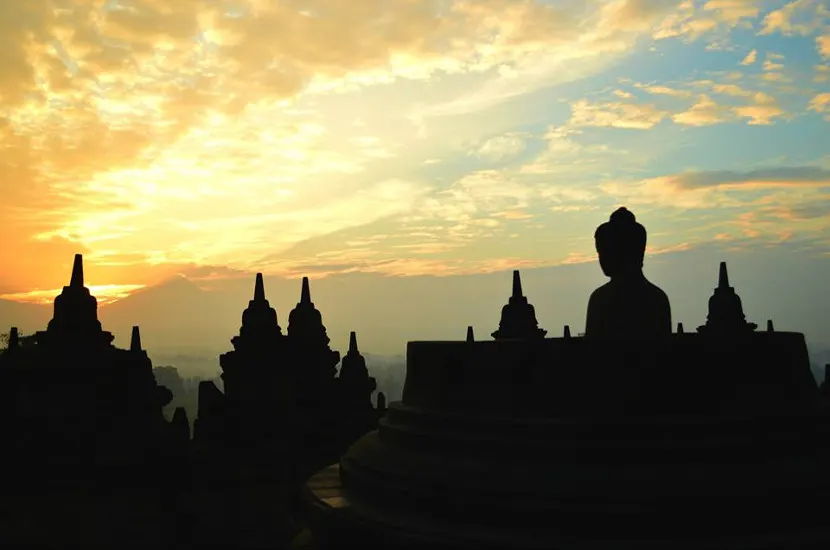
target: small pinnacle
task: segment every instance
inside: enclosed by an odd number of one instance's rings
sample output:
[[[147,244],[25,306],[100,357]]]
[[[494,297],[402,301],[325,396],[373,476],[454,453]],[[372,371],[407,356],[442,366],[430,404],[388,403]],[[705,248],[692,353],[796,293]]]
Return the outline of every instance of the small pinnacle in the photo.
[[[348,350],[348,354],[359,354],[356,336],[356,332],[352,331],[350,334],[349,346]]]
[[[466,342],[473,342],[475,341],[473,327],[468,325],[466,335]]]
[[[82,254],[75,254],[73,266],[70,283],[70,287],[76,288],[80,288],[84,287],[84,278],[83,265]]]
[[[684,333],[684,329],[683,324],[682,322],[678,322],[677,327],[677,332],[678,334],[682,334]]]
[[[254,294],[254,301],[265,301],[265,296],[264,285],[262,273],[257,273],[256,276]]]
[[[571,338],[571,333],[569,325],[565,325],[564,328],[564,332],[563,334],[564,338]]]
[[[512,296],[518,298],[523,296],[520,274],[519,270],[513,270],[513,277]]]
[[[19,333],[17,327],[11,327],[9,335],[8,345],[8,349],[14,349],[19,347]]]
[[[142,351],[141,340],[139,326],[133,326],[132,329],[130,348],[130,351]]]
[[[767,332],[774,332],[774,327],[773,322],[770,318],[770,320],[767,320]]]
[[[729,281],[726,262],[720,262],[718,288],[722,288],[724,289],[729,287]]]
[[[302,285],[301,298],[300,303],[305,304],[311,304],[311,298],[310,294],[309,281],[308,277],[303,277],[302,281]]]
[[[386,398],[384,393],[380,391],[377,395],[377,409],[380,410],[385,410],[386,408]]]

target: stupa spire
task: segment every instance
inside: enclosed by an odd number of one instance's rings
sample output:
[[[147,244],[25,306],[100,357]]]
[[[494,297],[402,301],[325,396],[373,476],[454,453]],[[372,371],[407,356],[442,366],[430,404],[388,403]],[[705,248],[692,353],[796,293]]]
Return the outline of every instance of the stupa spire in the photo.
[[[266,300],[265,295],[263,276],[262,273],[257,273],[256,276],[254,294],[253,299],[256,301],[262,301]]]
[[[302,286],[300,304],[312,304],[311,299],[309,281],[308,277],[304,276],[302,280]]]
[[[263,344],[271,344],[282,336],[281,328],[278,323],[276,310],[270,304],[266,298],[262,273],[256,273],[253,299],[248,301],[248,306],[242,313],[242,325],[238,336],[231,339],[235,349],[251,345],[257,347]]]
[[[356,331],[351,331],[350,334],[349,346],[347,354],[359,354],[356,335]]]
[[[475,341],[473,327],[468,325],[466,335],[466,342],[473,342]]]
[[[72,272],[69,286],[72,288],[84,288],[84,280],[83,263],[82,254],[75,254]]]
[[[55,298],[53,318],[49,322],[47,329],[48,336],[39,337],[38,341],[42,343],[59,341],[74,346],[94,341],[107,345],[111,344],[113,337],[111,333],[103,331],[97,316],[97,301],[84,284],[83,261],[81,254],[75,254],[69,286],[64,286],[60,294]]]
[[[319,346],[324,349],[328,349],[329,339],[322,321],[321,313],[316,309],[311,297],[309,281],[308,277],[302,277],[301,297],[295,308],[289,313],[288,324],[288,337],[297,342],[301,342],[305,345]]]
[[[518,269],[513,271],[512,296],[514,298],[519,298],[523,297],[522,286],[521,282],[520,273]]]
[[[724,289],[729,288],[729,280],[728,275],[727,266],[726,262],[720,262],[719,271],[718,289]]]
[[[132,329],[130,347],[130,351],[138,352],[142,351],[141,339],[139,326],[133,326]]]
[[[352,331],[350,334],[349,346],[348,351],[342,360],[339,377],[345,391],[353,397],[362,399],[371,394],[374,389],[374,380],[370,377],[366,366],[365,359],[359,352],[357,344],[356,332]]]

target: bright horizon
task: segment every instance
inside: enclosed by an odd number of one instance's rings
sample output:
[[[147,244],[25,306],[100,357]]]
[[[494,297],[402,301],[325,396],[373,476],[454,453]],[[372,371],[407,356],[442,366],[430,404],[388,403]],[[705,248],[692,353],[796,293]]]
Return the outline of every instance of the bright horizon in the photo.
[[[268,277],[321,279],[360,273],[375,279],[434,276],[433,289],[446,277],[594,262],[593,231],[618,206],[627,205],[650,232],[646,271],[665,255],[679,260],[660,269],[657,285],[674,278],[690,287],[690,257],[714,266],[729,255],[750,258],[753,265],[768,265],[775,254],[786,256],[789,272],[824,273],[830,255],[830,8],[820,0],[588,0],[412,0],[342,1],[180,0],[35,0],[4,4],[0,24],[6,61],[0,69],[2,200],[0,204],[0,299],[48,304],[66,283],[73,253],[84,253],[87,284],[103,305],[178,275],[211,286],[263,271]],[[809,278],[792,298],[806,311],[801,331],[827,335],[826,282]],[[779,280],[760,268],[754,308],[776,311]],[[423,296],[402,296],[414,312]],[[694,283],[708,299],[712,281]]]

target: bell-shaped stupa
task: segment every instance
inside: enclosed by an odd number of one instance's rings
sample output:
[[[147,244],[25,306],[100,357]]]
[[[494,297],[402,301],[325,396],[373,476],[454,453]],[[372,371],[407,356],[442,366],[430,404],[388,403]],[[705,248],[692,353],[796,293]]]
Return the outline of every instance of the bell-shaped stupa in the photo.
[[[36,338],[37,342],[43,344],[51,343],[81,347],[101,345],[109,346],[115,337],[110,333],[102,330],[102,326],[97,317],[97,300],[84,285],[84,278],[83,259],[81,254],[75,254],[70,282],[54,300],[53,318],[49,321],[46,331],[38,332]]]
[[[543,338],[547,331],[539,328],[535,313],[535,309],[523,294],[519,270],[514,270],[513,275],[512,295],[508,303],[502,309],[501,319],[498,330],[492,333],[494,339],[520,339]]]
[[[729,285],[729,280],[726,262],[720,262],[718,285],[708,303],[708,314],[706,324],[701,326],[697,330],[701,333],[721,335],[730,335],[751,332],[757,328],[757,324],[746,322],[741,300],[736,293],[733,287]]]

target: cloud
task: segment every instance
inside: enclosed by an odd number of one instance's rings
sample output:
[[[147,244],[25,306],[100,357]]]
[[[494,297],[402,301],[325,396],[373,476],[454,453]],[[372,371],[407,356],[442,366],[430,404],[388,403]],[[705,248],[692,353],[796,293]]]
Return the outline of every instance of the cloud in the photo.
[[[739,118],[749,119],[747,123],[751,125],[769,125],[774,123],[774,119],[788,116],[787,112],[780,106],[775,98],[764,92],[748,90],[739,86],[731,84],[713,84],[712,89],[717,93],[727,96],[743,98],[750,100],[751,104],[739,105],[728,108]],[[727,120],[726,114],[720,113],[724,120]],[[714,107],[709,104],[710,112]]]
[[[820,193],[830,186],[830,170],[813,166],[761,168],[747,171],[691,171],[670,175],[654,177],[638,181],[612,181],[599,186],[602,190],[618,199],[624,199],[633,204],[649,204],[682,209],[730,209],[750,207],[755,208],[767,207],[771,202],[780,205],[800,200],[814,200],[815,193]]]
[[[504,135],[492,137],[483,142],[473,153],[479,157],[491,161],[501,161],[510,159],[518,155],[525,150],[526,144],[526,135],[518,133],[510,133]]]
[[[571,117],[568,124],[574,126],[585,126],[608,127],[645,130],[653,127],[666,118],[668,113],[659,109],[654,105],[616,102],[600,103],[592,103],[585,99],[576,101],[571,104]]]
[[[703,84],[710,86],[715,93],[734,97],[751,97],[754,93],[738,85],[729,83],[720,83],[704,82]]]
[[[695,40],[706,34],[721,29],[728,30],[758,16],[760,12],[760,0],[709,0],[702,4],[702,9],[692,0],[688,0],[681,3],[676,11],[664,18],[653,34],[654,38],[658,40],[678,37],[691,41]]]
[[[775,71],[780,70],[784,68],[783,64],[773,62],[769,58],[763,62],[763,71]]]
[[[812,98],[809,103],[808,109],[816,112],[826,114],[825,119],[830,121],[830,93],[821,93]]]
[[[830,58],[830,34],[826,34],[816,38],[816,45],[818,53],[823,57],[827,59]]]
[[[95,297],[99,305],[102,305],[116,301],[126,297],[138,290],[145,288],[145,285],[103,285],[87,284],[91,294]],[[5,294],[0,295],[0,299],[39,304],[52,304],[56,296],[62,292],[62,288],[54,288],[56,289],[34,290],[26,292]]]
[[[824,4],[816,0],[796,0],[768,13],[761,22],[761,29],[759,34],[766,35],[777,32],[786,35],[795,35],[808,36],[823,26],[823,21],[830,13]]]
[[[786,187],[803,185],[810,186],[830,186],[830,171],[822,168],[809,166],[789,167],[767,168],[741,172],[724,170],[718,171],[689,172],[664,178],[658,178],[649,181],[661,182],[666,185],[684,189],[695,189],[715,187]]]
[[[414,117],[419,118],[464,115],[491,108],[507,100],[545,88],[583,79],[596,73],[630,52],[640,37],[649,33],[653,25],[674,9],[672,2],[645,0],[612,0],[601,4],[596,11],[584,10],[584,2],[565,2],[561,5],[531,2],[512,3],[502,1],[488,13],[492,34],[497,37],[495,41],[482,46],[476,53],[482,60],[475,65],[476,71],[486,75],[480,86],[449,101],[417,109]],[[470,2],[473,11],[482,11],[488,2]]]
[[[664,95],[676,97],[687,97],[691,95],[687,90],[680,90],[662,85],[636,85],[645,91],[651,94],[658,95]]]
[[[755,18],[759,13],[761,3],[757,0],[708,0],[703,6],[704,11],[714,12],[720,20],[728,22],[737,22],[746,18]]]
[[[746,66],[751,65],[755,63],[757,58],[757,50],[753,49],[748,53],[740,63],[742,65]]]
[[[635,83],[634,86],[656,96],[666,96],[673,101],[663,100],[658,104],[626,102],[594,102],[584,99],[571,103],[572,115],[562,131],[573,131],[581,126],[610,127],[637,129],[651,129],[666,118],[677,124],[691,126],[706,126],[748,118],[748,125],[770,125],[776,118],[788,116],[787,112],[779,105],[775,98],[764,92],[745,88],[737,84],[729,82],[723,83],[710,80],[699,80],[684,83],[684,87]],[[708,89],[711,93],[729,98],[748,100],[749,104],[722,103],[707,93],[694,94],[693,89]],[[687,98],[695,96],[694,103],[684,105],[678,100]],[[773,54],[775,60],[781,57]]]
[[[726,121],[730,119],[730,114],[729,109],[719,105],[707,95],[701,94],[694,105],[686,111],[673,115],[672,120],[679,124],[694,126],[704,126],[716,124]]]
[[[773,119],[784,116],[786,113],[779,107],[773,104],[757,104],[737,107],[732,110],[740,117],[749,119],[748,124],[753,125],[768,125],[773,124]]]

